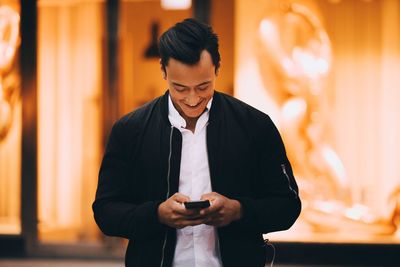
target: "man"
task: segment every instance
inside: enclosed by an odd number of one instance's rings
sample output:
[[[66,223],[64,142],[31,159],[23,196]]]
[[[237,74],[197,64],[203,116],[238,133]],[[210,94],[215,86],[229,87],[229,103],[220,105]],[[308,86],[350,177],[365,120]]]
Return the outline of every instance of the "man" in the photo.
[[[161,70],[169,89],[165,94],[117,121],[113,127],[100,170],[98,188],[93,208],[96,221],[102,231],[107,235],[124,237],[130,240],[126,254],[126,266],[220,267],[243,266],[265,266],[265,251],[262,234],[287,229],[293,224],[299,215],[301,207],[297,186],[280,136],[275,126],[267,115],[230,96],[214,91],[215,81],[220,63],[217,37],[210,27],[193,19],[187,19],[172,27],[160,37],[159,43]],[[205,208],[187,209],[183,203],[194,200],[209,200],[211,205]]]

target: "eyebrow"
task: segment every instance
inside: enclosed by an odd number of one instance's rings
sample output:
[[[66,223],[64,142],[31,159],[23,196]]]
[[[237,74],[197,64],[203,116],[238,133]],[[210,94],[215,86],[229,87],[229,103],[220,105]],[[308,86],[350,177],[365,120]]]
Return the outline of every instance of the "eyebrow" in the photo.
[[[203,82],[199,84],[195,85],[195,87],[201,86],[212,82],[210,81],[206,81],[204,82]],[[184,87],[190,87],[176,82],[172,82],[173,85]]]

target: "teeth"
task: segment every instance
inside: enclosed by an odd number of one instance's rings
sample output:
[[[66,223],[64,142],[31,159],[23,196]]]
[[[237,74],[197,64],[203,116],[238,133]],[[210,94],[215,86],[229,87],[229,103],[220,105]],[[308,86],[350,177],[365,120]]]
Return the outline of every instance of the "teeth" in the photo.
[[[186,102],[184,102],[187,106],[192,107],[196,107],[203,101],[193,102],[195,103],[188,101]]]

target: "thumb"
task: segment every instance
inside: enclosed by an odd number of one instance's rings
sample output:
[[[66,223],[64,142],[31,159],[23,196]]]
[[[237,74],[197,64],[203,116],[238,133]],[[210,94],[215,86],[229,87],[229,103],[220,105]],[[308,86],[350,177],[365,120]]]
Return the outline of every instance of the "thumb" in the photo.
[[[218,195],[216,193],[212,192],[204,194],[203,194],[200,199],[203,200],[207,200],[212,201],[216,199]]]
[[[176,201],[181,203],[185,202],[190,201],[190,198],[187,196],[178,192],[179,193],[174,194],[172,197],[172,199]]]

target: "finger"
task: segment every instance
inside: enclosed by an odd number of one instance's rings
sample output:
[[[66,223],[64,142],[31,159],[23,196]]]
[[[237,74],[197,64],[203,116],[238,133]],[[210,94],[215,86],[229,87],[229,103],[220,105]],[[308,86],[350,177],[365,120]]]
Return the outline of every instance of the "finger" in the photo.
[[[188,218],[185,216],[175,214],[171,216],[171,222],[174,228],[181,228],[190,225],[192,225],[187,222],[189,221],[194,221],[192,222],[197,223],[195,222],[202,219],[200,218],[196,218],[192,220]]]
[[[215,192],[211,192],[209,193],[203,194],[200,199],[203,200],[208,200],[213,201],[217,196],[218,198],[219,194]]]
[[[187,196],[183,194],[178,192],[179,193],[175,193],[171,198],[176,201],[180,203],[187,202],[185,201],[190,201],[190,198]]]
[[[203,217],[205,217],[201,215],[199,210],[187,210],[186,214],[185,215],[186,217],[190,219]]]
[[[181,215],[186,216],[193,216],[201,214],[199,210],[191,209],[186,209],[184,206],[184,205],[179,204],[179,207],[176,207],[176,212]]]
[[[215,202],[221,202],[224,198],[223,196],[217,193],[213,192],[209,193],[208,193],[201,196],[201,200],[209,200],[211,205],[215,204]]]
[[[210,207],[203,209],[200,212],[201,215],[210,215],[216,213],[218,213],[223,207],[222,202],[220,200],[216,199],[211,203]]]
[[[205,208],[200,210],[199,213],[202,216],[209,216],[213,214],[214,212],[215,214],[214,208],[211,208],[211,206],[207,208]]]
[[[183,203],[182,203],[175,201],[173,207],[174,212],[180,215],[187,215],[189,214],[187,209],[184,207]]]

